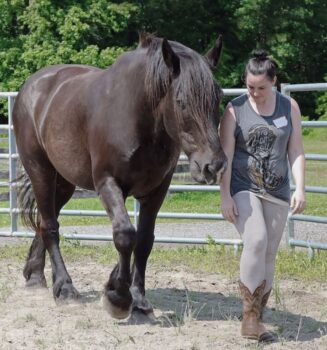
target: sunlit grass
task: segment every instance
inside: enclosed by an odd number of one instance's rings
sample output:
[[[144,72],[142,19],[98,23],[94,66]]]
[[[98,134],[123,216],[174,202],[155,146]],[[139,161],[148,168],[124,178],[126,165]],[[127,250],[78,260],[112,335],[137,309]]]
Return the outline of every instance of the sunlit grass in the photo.
[[[202,246],[169,248],[155,247],[152,252],[149,259],[149,265],[165,269],[170,269],[175,266],[178,266],[194,272],[199,272],[220,274],[230,278],[237,278],[239,273],[239,262],[241,249],[236,254],[232,248],[210,243],[208,245]],[[300,279],[304,281],[315,281],[326,282],[327,278],[327,251],[318,251],[315,255],[313,259],[309,259],[306,251],[301,249],[297,249],[293,252],[282,248],[278,253],[276,263],[276,279]],[[96,245],[87,245],[83,244],[78,241],[71,241],[66,239],[61,241],[61,247],[62,253],[66,261],[79,261],[84,262],[88,259],[105,265],[114,264],[117,260],[117,253],[112,243]],[[29,246],[29,241],[20,245],[9,245],[4,247],[0,247],[0,260],[14,260],[23,263],[27,254]]]
[[[216,192],[182,192],[180,193],[171,193],[167,195],[161,209],[162,212],[208,213],[220,213],[220,193]],[[303,137],[305,149],[306,153],[327,153],[327,129],[310,129]],[[307,161],[306,166],[306,186],[320,186],[327,187],[327,162],[317,161]],[[327,216],[327,203],[326,194],[307,193],[307,206],[305,214],[310,215]],[[62,226],[87,225],[101,225],[110,223],[109,217],[98,217],[66,216],[60,215],[60,222]],[[81,199],[71,199],[64,209],[83,210],[104,210],[102,204],[98,198],[86,198]],[[0,214],[0,226],[4,227],[10,224],[9,215],[5,214]],[[129,211],[133,211],[133,198],[127,199],[127,207]],[[180,222],[180,219],[158,219],[158,222]],[[8,208],[9,204],[8,201],[0,201],[0,208]],[[1,187],[1,192],[8,191],[7,189]]]
[[[303,129],[303,140],[305,153],[311,153],[326,154],[327,152],[327,128],[307,128]]]

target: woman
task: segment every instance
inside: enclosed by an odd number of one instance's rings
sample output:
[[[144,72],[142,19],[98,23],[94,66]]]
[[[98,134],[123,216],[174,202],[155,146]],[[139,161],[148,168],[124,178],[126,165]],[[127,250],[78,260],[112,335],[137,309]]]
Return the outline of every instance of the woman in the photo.
[[[301,134],[301,116],[299,106],[295,100],[282,95],[272,88],[276,82],[277,64],[262,50],[257,50],[248,62],[245,69],[245,80],[248,92],[234,99],[227,105],[220,128],[220,135],[223,149],[228,159],[228,167],[222,178],[221,185],[221,208],[224,218],[235,225],[243,240],[243,249],[240,261],[240,290],[243,301],[243,314],[241,332],[243,337],[265,341],[273,341],[273,335],[266,330],[262,322],[262,313],[270,294],[273,281],[276,255],[286,222],[290,205],[293,214],[303,212],[305,205],[304,174],[305,160]],[[288,171],[288,160],[290,163],[296,187],[291,199]]]

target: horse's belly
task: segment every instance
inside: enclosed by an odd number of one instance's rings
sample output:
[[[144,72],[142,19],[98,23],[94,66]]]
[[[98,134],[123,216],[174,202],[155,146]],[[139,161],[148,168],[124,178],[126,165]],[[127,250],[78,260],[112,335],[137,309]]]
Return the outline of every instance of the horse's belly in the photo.
[[[81,152],[81,149],[64,149],[59,152],[53,155],[52,152],[47,152],[50,160],[56,169],[66,180],[75,185],[79,187],[91,190],[94,190],[93,178],[92,177],[91,163],[88,156],[86,152]]]

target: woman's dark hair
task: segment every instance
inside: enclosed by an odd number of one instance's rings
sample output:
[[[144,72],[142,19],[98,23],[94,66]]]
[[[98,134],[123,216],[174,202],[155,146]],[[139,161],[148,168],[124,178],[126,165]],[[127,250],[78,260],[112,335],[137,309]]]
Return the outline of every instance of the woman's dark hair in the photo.
[[[272,81],[275,77],[277,74],[277,70],[278,66],[276,62],[276,61],[269,57],[267,52],[266,51],[261,49],[257,49],[252,52],[252,56],[249,60],[246,66],[244,75],[245,79],[246,77],[249,72],[254,75],[259,75],[264,74]]]

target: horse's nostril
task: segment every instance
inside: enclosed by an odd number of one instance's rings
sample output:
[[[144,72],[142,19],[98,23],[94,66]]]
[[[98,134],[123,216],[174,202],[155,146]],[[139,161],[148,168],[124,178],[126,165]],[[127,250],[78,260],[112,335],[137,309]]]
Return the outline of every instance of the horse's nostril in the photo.
[[[216,170],[217,172],[221,170],[221,169],[225,167],[225,161],[220,160],[216,162]]]
[[[203,169],[203,173],[205,180],[207,184],[212,184],[216,182],[217,172],[217,171],[213,165],[211,164],[206,164]]]
[[[204,173],[205,173],[209,174],[214,175],[224,166],[224,162],[222,161],[217,161],[215,162],[206,164],[204,168]]]
[[[207,175],[212,174],[212,170],[213,170],[211,165],[209,163],[205,165],[203,169],[204,176],[205,175]]]
[[[226,169],[227,164],[225,160],[217,160],[210,163],[208,163],[204,165],[202,173],[205,179],[205,180],[208,184],[212,184],[216,183],[217,179],[217,173],[219,177],[220,178],[223,173]]]

